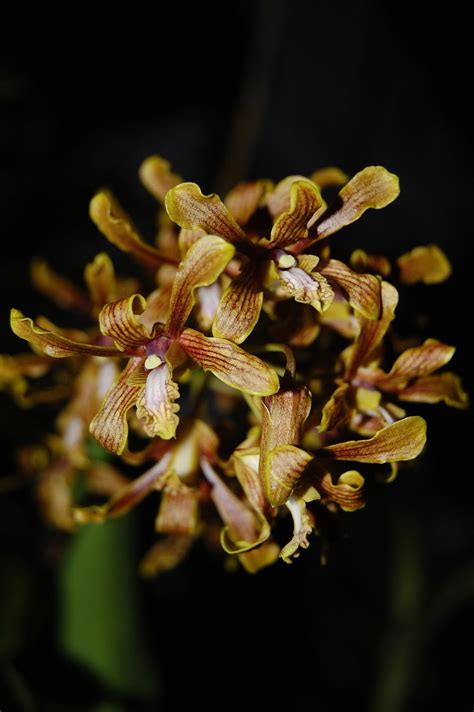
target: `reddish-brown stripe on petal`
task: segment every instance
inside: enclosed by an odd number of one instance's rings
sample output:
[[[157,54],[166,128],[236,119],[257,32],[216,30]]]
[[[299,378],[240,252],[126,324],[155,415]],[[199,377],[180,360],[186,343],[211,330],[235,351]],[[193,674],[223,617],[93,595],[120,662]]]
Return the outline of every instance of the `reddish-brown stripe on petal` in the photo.
[[[308,235],[308,223],[322,206],[322,200],[319,189],[316,185],[306,179],[292,183],[290,194],[290,209],[278,217],[272,229],[269,247],[284,247],[295,243],[300,240],[305,239]]]
[[[349,301],[352,307],[368,319],[378,319],[381,308],[381,283],[375,276],[367,274],[360,274],[353,271],[343,263],[337,260],[332,259],[319,271],[328,279],[334,282],[338,285],[347,293]]]
[[[456,374],[449,372],[422,377],[418,379],[411,385],[398,392],[398,396],[401,400],[406,401],[428,403],[435,403],[443,401],[449,406],[461,409],[466,409],[469,405],[469,399],[467,394],[464,390],[460,379]]]
[[[235,219],[240,226],[245,226],[255,212],[262,204],[265,198],[266,193],[271,189],[272,185],[271,181],[263,180],[243,182],[236,185],[227,195],[224,202],[229,209]]]
[[[146,307],[146,300],[139,294],[135,294],[129,297],[105,305],[101,311],[99,317],[99,322],[101,330],[103,334],[112,338],[118,349],[123,351],[128,348],[132,348],[139,345],[144,345],[152,339],[152,334],[140,320],[140,316]]]
[[[242,343],[252,331],[258,321],[263,301],[263,290],[260,282],[259,271],[259,264],[249,263],[244,266],[240,275],[234,278],[224,292],[218,307],[212,330],[214,336],[231,340],[236,343]]]

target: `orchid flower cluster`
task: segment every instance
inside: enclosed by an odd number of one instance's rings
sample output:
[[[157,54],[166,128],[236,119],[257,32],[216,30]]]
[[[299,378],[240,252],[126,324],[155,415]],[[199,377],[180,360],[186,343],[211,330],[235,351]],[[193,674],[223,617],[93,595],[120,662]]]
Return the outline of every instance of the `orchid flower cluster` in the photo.
[[[426,443],[426,423],[422,417],[407,414],[400,403],[438,403],[464,409],[468,399],[456,374],[440,370],[453,356],[454,348],[435,339],[401,345],[391,328],[400,294],[387,279],[393,268],[387,257],[354,250],[349,265],[331,256],[327,238],[361,217],[366,210],[384,208],[399,196],[398,178],[379,165],[366,168],[349,179],[339,168],[323,168],[309,177],[293,174],[275,185],[269,180],[239,183],[223,200],[215,194],[204,195],[196,184],[182,181],[162,158],[153,155],[139,170],[144,187],[159,201],[157,244],[147,243],[111,192],[102,189],[90,202],[90,217],[108,241],[143,265],[143,280],[116,277],[111,258],[102,251],[85,269],[85,291],[40,262],[32,264],[33,284],[62,307],[78,309],[91,323],[83,330],[57,327],[43,316],[32,320],[13,308],[10,323],[15,334],[28,342],[33,352],[0,358],[0,385],[24,405],[58,401],[61,405],[54,430],[40,446],[25,448],[18,457],[24,470],[32,473],[41,511],[48,524],[70,531],[82,525],[125,515],[149,495],[160,492],[155,527],[158,538],[141,563],[142,574],[152,576],[180,564],[198,538],[226,553],[226,562],[239,563],[252,574],[280,558],[289,564],[318,534],[323,555],[327,520],[364,507],[367,464],[387,480],[394,479],[401,464],[418,456]],[[418,247],[398,259],[398,284],[441,282],[450,275],[450,262],[437,246]],[[291,516],[294,534],[285,542],[280,521]],[[321,193],[340,188],[336,201],[329,208]],[[77,481],[82,482],[83,500],[78,502]]]

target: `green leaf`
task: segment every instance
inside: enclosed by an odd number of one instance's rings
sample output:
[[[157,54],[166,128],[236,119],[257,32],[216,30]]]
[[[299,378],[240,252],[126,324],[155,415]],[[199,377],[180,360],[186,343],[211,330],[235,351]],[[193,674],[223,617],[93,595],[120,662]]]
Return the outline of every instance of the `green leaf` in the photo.
[[[90,670],[113,691],[142,698],[153,698],[157,695],[158,674],[149,655],[144,640],[136,573],[137,565],[134,554],[134,517],[130,515],[122,519],[110,520],[101,525],[92,524],[82,528],[72,540],[59,576],[60,621],[59,638],[64,652]]]

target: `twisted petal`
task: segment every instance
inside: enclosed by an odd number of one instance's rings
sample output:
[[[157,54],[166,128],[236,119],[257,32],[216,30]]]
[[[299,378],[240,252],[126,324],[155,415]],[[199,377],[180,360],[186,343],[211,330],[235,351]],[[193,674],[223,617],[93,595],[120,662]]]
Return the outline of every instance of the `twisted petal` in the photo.
[[[236,185],[227,195],[224,202],[232,214],[236,221],[241,227],[245,226],[256,211],[264,202],[265,196],[272,186],[270,181],[264,179],[250,182],[242,182]]]
[[[344,473],[339,476],[336,484],[333,483],[331,473],[317,466],[311,474],[311,482],[316,489],[321,495],[323,499],[337,503],[343,511],[354,511],[363,507],[365,504],[363,492],[364,479],[357,470],[350,470]]]
[[[173,381],[171,372],[167,362],[163,363],[149,372],[146,378],[145,386],[137,401],[137,417],[144,420],[144,429],[149,437],[158,436],[166,440],[175,437],[179,419],[176,414],[179,410],[179,405],[175,402],[179,397],[178,385]]]
[[[339,194],[339,202],[334,210],[329,210],[321,217],[314,230],[315,235],[317,240],[323,239],[355,221],[369,208],[379,209],[385,207],[399,196],[399,181],[397,176],[388,172],[383,166],[370,166],[355,175],[342,189]]]
[[[294,183],[298,181],[308,181],[307,177],[300,175],[292,175],[286,177],[277,184],[272,191],[267,194],[265,201],[271,216],[275,219],[283,213],[290,210],[290,200],[291,188]]]
[[[153,334],[145,325],[140,318],[146,307],[146,300],[139,294],[134,294],[129,297],[105,305],[99,315],[99,322],[101,331],[103,334],[112,338],[117,348],[121,351],[138,346],[144,345],[152,339]]]
[[[64,336],[42,328],[33,322],[30,318],[26,317],[18,310],[12,308],[11,313],[11,327],[14,333],[21,338],[29,342],[33,347],[41,350],[49,356],[56,358],[61,358],[78,354],[83,354],[99,356],[116,356],[121,354],[116,348],[99,346],[76,342]]]
[[[397,262],[400,269],[400,279],[402,283],[409,284],[413,284],[421,282],[428,285],[443,282],[451,275],[452,269],[449,260],[443,251],[436,245],[432,244],[427,246],[420,246],[415,248],[410,252],[403,255],[398,258]]]
[[[312,455],[301,449],[292,445],[282,445],[272,449],[265,459],[265,484],[267,496],[271,505],[275,507],[285,504],[290,497],[294,489],[298,484],[306,471],[313,458]]]
[[[195,303],[194,290],[199,287],[207,286],[213,283],[219,276],[233,256],[234,252],[234,247],[220,237],[213,235],[207,235],[194,243],[188,251],[185,258],[180,265],[174,281],[170,302],[170,306],[166,328],[167,334],[172,338],[177,338],[183,327]]]
[[[322,206],[322,200],[319,189],[316,185],[307,180],[300,180],[295,182],[291,185],[290,196],[290,207],[288,211],[281,214],[277,219],[272,228],[269,247],[284,247],[295,243],[299,240],[304,239],[308,237],[308,223]]]
[[[221,380],[229,385],[252,395],[270,395],[278,390],[279,382],[277,374],[257,357],[247,353],[237,345],[227,340],[205,336],[192,329],[185,329],[180,338],[180,343],[183,349],[205,370],[209,370]]]
[[[259,265],[251,262],[244,265],[240,274],[234,278],[224,292],[218,307],[212,331],[215,337],[224,338],[237,343],[243,342],[250,334],[258,321],[263,301],[263,291],[259,275]]]
[[[282,290],[294,298],[297,302],[310,305],[320,312],[326,311],[331,304],[334,298],[334,291],[324,276],[318,272],[309,273],[298,267],[294,267],[284,270],[278,270],[279,277]]]
[[[383,277],[388,277],[391,271],[391,265],[388,259],[382,255],[370,254],[361,249],[353,251],[350,258],[351,265],[356,271],[361,272],[368,270]]]
[[[61,308],[71,309],[76,309],[89,314],[91,307],[90,302],[86,294],[71,281],[55,272],[47,263],[46,261],[37,259],[33,261],[31,268],[31,273],[32,281],[37,290],[44,294]]]
[[[147,190],[164,206],[166,193],[172,188],[179,184],[183,180],[180,176],[172,173],[170,163],[166,160],[157,155],[152,155],[143,161],[139,169],[139,175],[142,183]]]
[[[336,459],[370,463],[377,463],[382,464],[394,461],[405,461],[413,459],[421,453],[426,441],[426,421],[418,416],[411,416],[392,424],[381,430],[373,437],[367,440],[350,441],[329,446],[320,451],[322,455],[328,455]]]
[[[395,314],[395,309],[398,303],[398,292],[389,282],[382,282],[381,287],[381,291],[382,311],[379,319],[372,320],[362,317],[359,318],[360,328],[359,334],[354,344],[350,349],[350,355],[348,360],[347,373],[347,378],[352,378],[361,364],[367,361],[372,354],[382,341]]]
[[[298,558],[300,548],[309,548],[308,536],[312,530],[311,522],[306,507],[306,503],[302,498],[291,497],[286,504],[290,512],[293,519],[294,527],[293,536],[289,543],[281,550],[280,557],[287,563],[292,563],[292,558]]]
[[[245,239],[245,234],[217,194],[204,195],[196,183],[182,183],[169,191],[166,196],[166,209],[171,220],[183,228],[191,230],[202,229],[208,234],[220,236],[231,242]]]
[[[435,403],[443,401],[449,406],[461,409],[465,409],[469,407],[469,401],[467,393],[463,390],[460,378],[456,374],[449,372],[445,373],[422,377],[416,380],[413,384],[406,387],[398,393],[398,397],[404,401],[431,403]]]
[[[95,195],[90,204],[89,212],[92,220],[109,241],[123,251],[129,253],[139,262],[147,267],[155,270],[164,262],[170,262],[169,258],[162,254],[156,249],[144,242],[112,195],[107,191],[101,191]]]
[[[322,411],[321,421],[319,427],[319,432],[325,432],[341,426],[346,422],[350,415],[351,410],[348,402],[349,388],[349,384],[343,383],[335,390],[331,397],[326,403]]]
[[[338,167],[332,166],[328,166],[317,170],[311,174],[310,179],[322,189],[333,187],[338,187],[346,184],[349,180],[349,176]]]
[[[149,494],[154,489],[159,488],[158,483],[160,479],[166,473],[170,458],[169,452],[162,459],[142,475],[131,482],[117,493],[105,504],[101,506],[77,507],[74,511],[74,515],[75,521],[82,524],[92,522],[100,523],[109,518],[117,518],[125,515]]]
[[[146,578],[151,578],[177,567],[186,557],[191,547],[195,540],[194,537],[183,535],[170,535],[161,539],[152,546],[145,555],[140,563],[139,570],[140,574]]]
[[[331,259],[321,270],[322,275],[334,282],[338,285],[347,293],[349,301],[352,307],[368,319],[378,319],[381,308],[381,289],[380,282],[374,275],[356,273],[340,261]]]
[[[133,376],[134,372],[141,369],[141,359],[130,359],[117,384],[109,390],[99,411],[90,424],[90,432],[97,441],[106,449],[117,454],[123,451],[127,442],[128,432],[127,413],[136,403],[143,386],[128,383],[129,378]]]
[[[198,506],[197,489],[188,486],[182,483],[178,476],[173,473],[166,481],[161,498],[160,507],[155,526],[157,532],[168,534],[192,535],[196,534],[198,522]]]

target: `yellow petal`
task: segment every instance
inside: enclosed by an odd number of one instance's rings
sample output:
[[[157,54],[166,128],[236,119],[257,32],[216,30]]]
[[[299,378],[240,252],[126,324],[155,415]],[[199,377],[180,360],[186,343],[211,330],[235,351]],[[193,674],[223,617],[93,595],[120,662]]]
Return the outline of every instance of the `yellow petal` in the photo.
[[[417,377],[429,375],[443,366],[450,361],[456,349],[435,339],[428,339],[420,346],[408,349],[401,354],[397,359],[387,377],[387,381],[396,381],[400,379],[409,379]]]
[[[56,358],[62,358],[73,355],[79,354],[83,354],[99,356],[116,356],[121,354],[116,348],[99,346],[76,342],[61,335],[42,328],[33,322],[30,318],[26,317],[18,310],[12,308],[11,313],[11,327],[14,333],[21,338],[29,342],[32,346],[41,350],[49,356]]]
[[[288,211],[281,214],[277,219],[272,228],[269,247],[283,247],[288,246],[308,237],[308,223],[322,206],[322,200],[319,189],[316,185],[307,180],[295,181],[291,186],[290,195],[290,207]]]
[[[132,349],[137,346],[144,345],[153,338],[153,332],[147,328],[140,318],[146,307],[146,300],[139,294],[134,294],[129,297],[105,305],[101,311],[99,317],[99,321],[101,332],[105,335],[111,337],[119,350],[124,351],[130,348]]]
[[[234,254],[234,247],[223,239],[213,235],[208,235],[195,242],[189,250],[180,265],[174,281],[170,302],[170,308],[165,332],[172,338],[177,338],[185,323],[195,303],[194,290],[199,287],[211,285],[218,278]]]
[[[253,395],[269,395],[276,392],[279,386],[278,376],[274,371],[255,356],[247,353],[234,343],[223,339],[207,337],[192,329],[185,329],[180,337],[180,343],[183,349],[205,370],[209,370],[223,382],[233,387]]]
[[[449,260],[443,251],[436,245],[432,244],[427,246],[420,246],[415,248],[411,251],[399,257],[397,261],[400,271],[400,280],[406,284],[413,284],[421,282],[428,285],[443,282],[451,275],[452,269]]]
[[[428,403],[435,403],[443,401],[449,406],[461,409],[465,409],[469,407],[469,399],[467,394],[463,389],[460,378],[456,374],[449,372],[445,373],[422,377],[416,380],[413,384],[406,387],[396,395],[402,400],[406,401]]]
[[[149,437],[157,436],[167,440],[175,437],[179,419],[176,414],[179,410],[179,405],[175,402],[179,397],[178,385],[174,382],[168,364],[164,362],[150,370],[146,378],[146,383],[137,400],[137,417],[144,420],[144,430]]]
[[[123,251],[129,253],[143,265],[155,270],[164,262],[170,262],[170,258],[162,254],[153,247],[144,242],[112,195],[107,191],[101,191],[95,195],[90,204],[89,210],[91,219],[110,242]]]
[[[292,516],[294,525],[293,536],[289,543],[281,550],[280,557],[287,563],[292,563],[292,558],[298,558],[300,548],[308,548],[309,544],[308,537],[312,530],[311,522],[306,509],[306,504],[304,500],[300,498],[292,497],[286,504]]]
[[[139,169],[139,175],[142,183],[147,190],[164,206],[166,193],[172,188],[179,184],[183,180],[180,176],[172,173],[170,162],[157,155],[152,155],[143,161]]]
[[[171,475],[166,481],[161,498],[160,506],[155,527],[157,532],[168,534],[194,535],[197,531],[198,519],[198,489],[184,485],[176,475]]]
[[[294,489],[298,484],[306,471],[314,456],[301,449],[292,445],[280,445],[269,452],[265,459],[265,486],[268,500],[272,506],[276,507],[285,503],[290,497]]]
[[[289,211],[290,207],[290,200],[291,188],[294,183],[298,181],[308,181],[307,177],[300,175],[292,175],[286,177],[277,184],[266,196],[265,201],[271,216],[275,219],[283,213]]]
[[[334,166],[328,166],[317,170],[311,174],[310,179],[319,186],[322,190],[331,187],[338,187],[346,184],[349,180],[349,176],[339,168]]]
[[[342,189],[339,194],[339,203],[335,211],[328,210],[320,219],[314,231],[318,240],[328,236],[360,218],[363,213],[369,208],[380,209],[394,201],[399,196],[399,181],[397,176],[388,172],[383,166],[370,166],[355,175]]]
[[[109,390],[99,411],[90,424],[90,431],[93,436],[104,448],[119,455],[123,451],[127,442],[128,432],[127,413],[136,403],[143,386],[139,385],[129,385],[128,380],[135,370],[141,368],[141,359],[130,359],[117,384]]]
[[[86,294],[71,281],[55,272],[44,260],[36,260],[32,263],[31,270],[32,281],[37,290],[44,294],[61,308],[72,309],[76,309],[89,314],[91,309],[91,305]]]
[[[231,242],[245,239],[245,234],[232,216],[228,209],[216,194],[204,195],[196,183],[182,183],[169,191],[166,196],[166,209],[171,220],[183,228],[191,230],[202,229],[208,234],[217,235]]]
[[[271,189],[272,185],[270,181],[264,179],[250,182],[242,182],[236,185],[227,195],[224,202],[237,222],[241,227],[245,226],[256,211],[264,202],[267,192]]]
[[[100,253],[95,257],[93,261],[86,266],[84,276],[95,311],[99,312],[102,307],[108,302],[114,301],[117,297],[116,290],[116,285],[114,269],[111,259],[106,253]]]
[[[367,440],[350,441],[329,446],[320,451],[323,455],[328,455],[339,460],[351,460],[359,462],[383,464],[389,462],[411,460],[418,456],[424,447],[426,440],[426,421],[418,416],[411,416],[392,424],[381,430],[373,437]]]
[[[259,274],[259,265],[250,262],[242,268],[240,275],[234,278],[224,292],[218,307],[212,330],[215,337],[224,338],[237,343],[243,342],[250,334],[258,321],[263,301],[263,291]]]
[[[244,568],[247,572],[253,574],[272,564],[278,559],[280,552],[280,547],[273,541],[266,541],[257,548],[239,554],[239,560]]]
[[[325,266],[321,268],[321,274],[342,288],[347,294],[349,302],[354,309],[359,312],[368,319],[378,319],[381,308],[381,289],[380,282],[374,275],[356,273],[340,261],[331,259]]]

